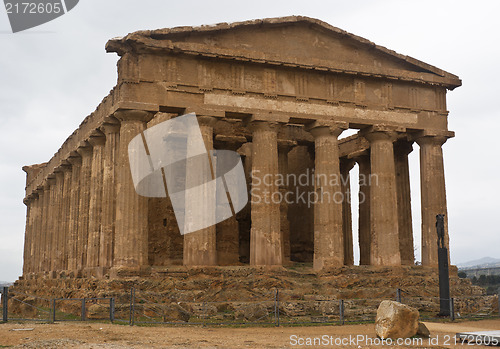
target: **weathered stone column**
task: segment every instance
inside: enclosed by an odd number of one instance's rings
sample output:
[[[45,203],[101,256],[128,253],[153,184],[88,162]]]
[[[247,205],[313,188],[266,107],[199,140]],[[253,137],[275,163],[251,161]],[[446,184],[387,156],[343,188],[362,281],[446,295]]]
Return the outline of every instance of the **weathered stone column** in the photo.
[[[24,241],[23,264],[23,277],[27,278],[32,260],[31,251],[31,244],[33,228],[32,225],[34,210],[33,206],[34,202],[33,197],[29,198],[23,199],[23,203],[27,206],[26,220]]]
[[[131,273],[148,272],[148,199],[137,194],[134,187],[128,156],[128,145],[133,138],[145,130],[146,124],[152,117],[151,113],[140,110],[119,110],[114,115],[121,123],[116,177],[116,211],[114,257],[114,265],[113,276],[119,276],[120,271],[126,274]]]
[[[80,171],[80,191],[78,219],[78,235],[76,241],[76,263],[77,275],[82,272],[86,265],[89,222],[89,215],[90,193],[91,179],[92,157],[92,147],[85,141],[77,150],[82,159],[82,163]]]
[[[70,211],[71,187],[72,171],[72,167],[66,162],[63,168],[64,181],[63,186],[62,204],[61,211],[61,222],[60,220],[61,227],[59,231],[60,235],[59,244],[59,248],[61,252],[60,270],[66,271],[68,268],[68,246]]]
[[[401,258],[401,263],[404,265],[414,265],[414,256],[413,235],[412,224],[411,203],[408,155],[413,149],[411,143],[405,140],[400,140],[394,143],[395,166],[396,176],[397,199],[398,215],[399,242]]]
[[[115,229],[116,199],[116,174],[117,158],[119,143],[119,136],[120,124],[104,124],[102,128],[106,138],[104,149],[103,190],[102,215],[101,220],[102,225],[100,243],[100,265],[103,269],[103,274],[113,265],[113,252]]]
[[[240,212],[221,222],[217,223],[216,228],[216,240],[217,252],[217,264],[221,266],[228,265],[238,265],[239,261],[240,229],[238,220],[242,220],[243,212]],[[214,140],[214,148],[228,150],[237,151],[240,147],[248,141],[244,136],[237,136],[215,135]]]
[[[93,148],[92,155],[90,192],[89,211],[89,228],[88,233],[87,256],[86,270],[90,275],[97,276],[95,268],[99,267],[100,239],[102,226],[101,223],[101,216],[103,196],[103,155],[105,140],[104,136],[100,131],[95,133],[88,139]]]
[[[288,141],[278,141],[278,171],[283,179],[279,187],[280,195],[280,223],[281,237],[283,260],[283,264],[289,264],[291,259],[290,232],[290,223],[288,217],[288,203],[286,197],[289,188],[287,184],[288,166],[288,153],[296,144],[296,142]]]
[[[56,178],[53,207],[54,207],[54,213],[52,217],[53,222],[52,239],[51,264],[51,270],[55,273],[51,276],[55,277],[57,276],[56,272],[61,270],[62,251],[60,249],[60,245],[62,236],[62,225],[61,218],[62,204],[62,200],[64,181],[64,174],[61,166],[55,169],[55,176]]]
[[[277,134],[278,124],[265,121],[253,121],[251,127],[253,132],[252,145],[252,176],[251,205],[250,261],[250,265],[256,266],[263,265],[269,266],[276,265],[282,265],[283,260],[282,255],[280,221],[280,206],[279,201],[273,200],[273,196],[280,192],[276,182],[278,171],[278,157]]]
[[[41,244],[42,226],[43,192],[43,187],[38,187],[36,190],[37,194],[36,207],[35,228],[34,226],[35,235],[34,242],[32,249],[32,253],[34,257],[34,263],[32,267],[32,272],[35,273],[35,277],[38,277],[37,273],[40,272],[41,262]]]
[[[344,263],[344,240],[342,222],[342,195],[341,180],[339,160],[339,152],[338,137],[347,126],[343,124],[336,124],[330,125],[319,124],[311,126],[311,132],[315,139],[315,169],[314,180],[316,196],[317,201],[314,204],[314,253],[313,266],[316,271],[327,267],[341,267]]]
[[[368,132],[364,133],[364,137],[370,142],[371,148],[370,158],[371,162],[371,172],[370,201],[371,243],[371,265],[384,266],[395,266],[401,264],[401,258],[399,250],[399,240],[397,200],[393,143],[396,137],[396,133],[391,130],[384,127],[372,126]]]
[[[371,236],[370,213],[370,176],[371,172],[370,157],[368,153],[354,157],[355,161],[358,163],[359,169],[359,190],[358,199],[359,203],[358,226],[358,235],[360,255],[360,265],[370,265],[371,247]]]
[[[352,159],[343,158],[340,162],[341,186],[343,195],[342,206],[343,229],[344,247],[344,265],[354,265],[353,242],[352,223],[351,200],[350,171],[356,162]]]
[[[77,245],[78,239],[80,199],[80,183],[82,159],[76,152],[68,160],[72,166],[71,175],[70,198],[70,206],[68,226],[67,245],[67,269],[72,277],[77,275],[77,261],[78,249]]]
[[[415,139],[420,147],[420,167],[421,189],[422,230],[422,264],[426,266],[438,266],[437,251],[437,236],[435,224],[437,214],[444,214],[445,226],[445,237],[444,242],[446,247],[449,248],[447,209],[444,169],[442,146],[446,141],[448,137],[428,135]]]
[[[28,271],[31,275],[31,278],[35,277],[34,273],[36,273],[36,267],[38,263],[37,256],[37,251],[39,248],[39,239],[40,235],[39,230],[39,191],[36,189],[33,195],[33,200],[31,209],[30,214],[32,218],[32,226],[31,241],[30,246],[28,252],[31,257],[30,260]]]
[[[37,189],[39,198],[39,217],[38,221],[37,226],[38,235],[36,239],[37,243],[35,251],[36,255],[36,259],[35,272],[39,275],[44,271],[43,267],[44,255],[44,244],[46,224],[45,216],[46,214],[45,201],[45,197],[47,193],[45,189],[45,185],[43,185]]]
[[[184,235],[183,253],[183,264],[186,266],[213,266],[217,264],[216,233],[216,226],[213,225],[195,232],[189,233]],[[213,126],[216,120],[215,118],[204,116],[198,116],[198,121],[200,129],[207,151],[213,150]],[[186,183],[197,183],[200,179],[213,178],[210,169],[197,166],[195,170],[186,169]],[[199,203],[197,209],[202,210],[211,208],[207,201],[206,203]],[[191,200],[186,196],[186,203]],[[192,214],[187,215],[192,217]]]
[[[56,196],[57,188],[56,190],[57,183],[56,177],[53,173],[51,178],[48,179],[49,189],[48,203],[47,230],[47,234],[45,243],[46,247],[46,258],[45,262],[46,264],[45,271],[49,273],[49,277],[53,278],[56,275],[53,273],[54,269],[53,261],[56,256],[56,249],[54,245],[55,240],[56,232],[55,233],[57,222],[56,224],[57,210]]]

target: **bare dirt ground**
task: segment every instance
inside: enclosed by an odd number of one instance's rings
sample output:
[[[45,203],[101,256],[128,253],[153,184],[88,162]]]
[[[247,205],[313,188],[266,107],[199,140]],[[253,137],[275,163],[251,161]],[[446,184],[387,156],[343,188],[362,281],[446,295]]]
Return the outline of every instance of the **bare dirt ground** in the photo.
[[[466,344],[454,343],[454,333],[465,331],[500,330],[500,320],[483,320],[451,323],[425,323],[431,332],[432,342],[427,339],[407,345],[385,345],[368,341],[376,339],[373,324],[333,326],[295,327],[268,327],[220,328],[152,326],[146,327],[92,323],[60,323],[52,324],[14,323],[0,324],[0,347],[31,348],[194,348],[357,348],[417,347],[422,348],[456,348],[471,347]],[[308,337],[312,341],[317,337],[315,346],[313,341],[307,346]],[[356,343],[348,340],[353,338],[360,339]],[[317,342],[323,338],[323,343]]]

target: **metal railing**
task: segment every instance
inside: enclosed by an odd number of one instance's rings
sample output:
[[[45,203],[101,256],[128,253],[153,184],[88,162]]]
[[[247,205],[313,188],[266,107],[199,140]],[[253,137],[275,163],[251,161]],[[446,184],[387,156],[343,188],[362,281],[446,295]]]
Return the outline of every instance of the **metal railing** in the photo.
[[[136,289],[132,287],[129,293],[116,297],[62,298],[49,299],[12,291],[5,287],[2,295],[1,310],[3,322],[12,321],[44,321],[50,323],[64,321],[104,321],[125,323],[132,326],[142,324],[199,325],[205,326],[224,325],[272,325],[270,326],[317,324],[337,324],[374,322],[378,306],[383,299],[337,299],[332,297],[318,296],[314,299],[287,299],[281,296],[280,290],[276,289],[263,293],[259,300],[197,300],[176,302],[165,298],[165,295]],[[451,312],[448,319],[453,322],[458,318],[488,318],[500,316],[500,304],[496,310],[493,305],[496,296],[472,296],[449,298]],[[419,296],[411,296],[401,289],[396,289],[392,299],[419,309],[422,320],[444,319],[436,315],[441,300],[437,297]]]

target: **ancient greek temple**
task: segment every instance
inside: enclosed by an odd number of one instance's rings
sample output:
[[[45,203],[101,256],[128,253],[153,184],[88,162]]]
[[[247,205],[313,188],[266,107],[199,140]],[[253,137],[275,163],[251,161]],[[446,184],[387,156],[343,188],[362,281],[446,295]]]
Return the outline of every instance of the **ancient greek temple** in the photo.
[[[141,31],[107,41],[106,50],[119,55],[117,84],[95,109],[67,139],[49,162],[24,167],[27,177],[25,203],[27,207],[23,274],[24,279],[70,277],[113,277],[150,274],[155,270],[176,265],[194,267],[239,265],[262,266],[281,266],[296,262],[309,262],[316,271],[353,264],[353,234],[359,234],[360,265],[383,266],[414,265],[414,253],[408,155],[417,146],[420,154],[422,236],[421,261],[424,266],[437,266],[436,214],[447,214],[442,145],[455,134],[447,128],[446,92],[462,85],[458,77],[421,61],[395,52],[318,20],[305,17],[286,17],[217,25]],[[250,201],[243,210],[216,225],[185,235],[180,234],[169,198],[150,198],[138,195],[133,185],[127,150],[130,141],[146,129],[186,113],[196,113],[206,149],[232,149],[240,154],[247,179]],[[311,173],[314,178],[339,178],[343,180],[289,181],[269,181],[268,178],[309,178]],[[350,196],[353,185],[359,185],[359,207],[351,208]],[[343,200],[305,200],[313,193],[338,197]],[[359,231],[352,232],[352,209],[359,210]],[[355,166],[359,166],[359,183],[350,183],[349,172]],[[358,130],[347,138],[341,134],[348,129]],[[444,244],[448,244],[447,221]]]

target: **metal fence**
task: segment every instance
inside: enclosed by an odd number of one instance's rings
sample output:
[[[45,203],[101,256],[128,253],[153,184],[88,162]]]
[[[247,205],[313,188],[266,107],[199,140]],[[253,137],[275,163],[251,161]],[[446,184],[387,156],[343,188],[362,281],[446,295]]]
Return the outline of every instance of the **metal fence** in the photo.
[[[2,321],[42,321],[46,322],[79,321],[117,322],[132,325],[147,324],[194,325],[210,326],[223,325],[261,325],[266,326],[324,324],[337,324],[374,322],[378,306],[383,299],[338,299],[331,297],[318,295],[311,299],[289,299],[282,297],[279,289],[274,289],[260,295],[260,299],[212,301],[208,300],[177,301],[171,300],[163,294],[131,288],[130,292],[116,297],[90,298],[59,298],[49,299],[20,293],[4,288],[1,307]],[[497,296],[482,296],[459,297],[449,299],[451,310],[449,320],[453,321],[458,318],[473,319],[500,317],[500,309]],[[421,320],[444,319],[437,316],[441,300],[437,297],[418,297],[407,294],[404,290],[396,289],[392,299],[419,309]]]

